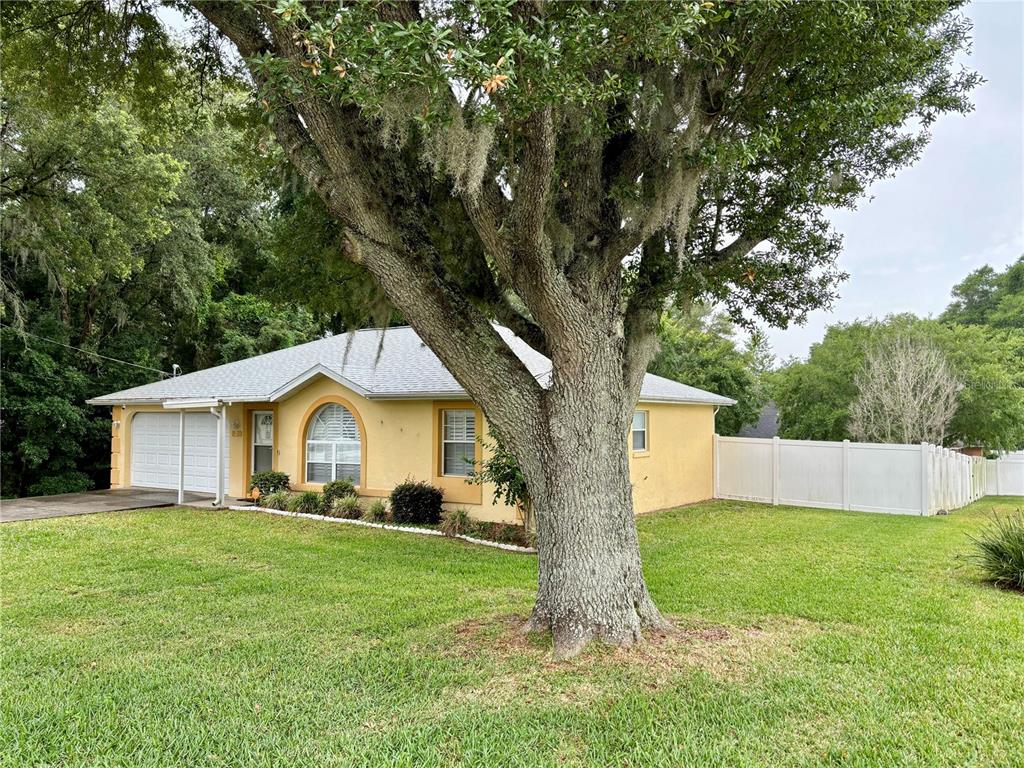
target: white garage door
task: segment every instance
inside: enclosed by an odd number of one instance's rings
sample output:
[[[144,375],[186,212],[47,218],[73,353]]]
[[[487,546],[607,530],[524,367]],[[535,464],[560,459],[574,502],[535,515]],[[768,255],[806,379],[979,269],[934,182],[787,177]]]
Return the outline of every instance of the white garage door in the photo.
[[[131,486],[173,489],[178,488],[178,449],[179,415],[175,413],[140,413],[133,416],[131,428]],[[210,413],[187,413],[185,417],[185,467],[184,486],[186,490],[216,493],[217,419]],[[229,440],[224,439],[225,490],[227,488]]]

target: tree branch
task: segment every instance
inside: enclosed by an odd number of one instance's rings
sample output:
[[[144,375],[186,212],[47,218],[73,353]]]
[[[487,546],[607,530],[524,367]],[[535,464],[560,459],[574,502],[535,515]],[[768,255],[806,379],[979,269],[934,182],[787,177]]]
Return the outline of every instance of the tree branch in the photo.
[[[314,96],[297,103],[282,97],[283,105],[273,114],[273,128],[287,155],[347,230],[346,257],[365,266],[390,299],[494,423],[511,427],[522,424],[540,412],[541,387],[484,316],[445,276],[431,250],[421,222],[414,213],[396,220],[397,207],[386,205],[379,190],[389,188],[395,196],[407,191],[400,180],[418,172],[400,167],[404,159],[390,152],[385,159],[372,142],[373,131],[356,109],[345,109]],[[279,21],[271,15],[258,18],[248,7],[229,2],[197,2],[196,8],[237,46],[245,59],[267,51],[299,65],[301,52],[288,31],[278,28]],[[273,84],[257,80],[272,93]],[[518,418],[506,417],[510,411],[519,411]],[[370,178],[370,166],[381,178]],[[406,201],[418,199],[413,193],[405,195]],[[270,30],[270,40],[262,31]]]

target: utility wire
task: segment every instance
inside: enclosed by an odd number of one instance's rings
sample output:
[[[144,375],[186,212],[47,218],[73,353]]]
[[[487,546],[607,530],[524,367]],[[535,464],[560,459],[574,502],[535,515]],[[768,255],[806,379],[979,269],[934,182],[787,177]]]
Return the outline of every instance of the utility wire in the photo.
[[[162,376],[167,377],[173,375],[162,370],[103,355],[99,353],[45,337],[34,334],[4,323],[0,323],[0,327],[8,328],[19,334],[47,342],[70,349],[78,351],[88,355],[124,365],[158,373]]]

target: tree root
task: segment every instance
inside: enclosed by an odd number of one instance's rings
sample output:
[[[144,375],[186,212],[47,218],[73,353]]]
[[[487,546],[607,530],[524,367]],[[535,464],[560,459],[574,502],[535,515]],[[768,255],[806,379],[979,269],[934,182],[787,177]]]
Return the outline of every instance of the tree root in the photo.
[[[597,621],[588,622],[577,619],[554,619],[535,606],[529,618],[520,629],[523,634],[530,634],[551,632],[553,645],[552,657],[556,661],[568,660],[579,654],[592,641],[600,641],[613,646],[624,648],[632,647],[643,642],[643,630],[668,631],[674,627],[664,618],[646,592],[634,603],[632,612],[626,612],[621,621],[611,625]]]

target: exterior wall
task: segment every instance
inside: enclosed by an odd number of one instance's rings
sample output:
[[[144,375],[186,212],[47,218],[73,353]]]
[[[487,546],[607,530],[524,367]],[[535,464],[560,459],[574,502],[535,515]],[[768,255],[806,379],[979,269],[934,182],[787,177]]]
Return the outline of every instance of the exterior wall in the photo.
[[[110,487],[113,489],[123,487],[122,476],[122,450],[121,429],[122,407],[116,406],[112,408],[111,429]]]
[[[427,480],[443,490],[446,507],[466,507],[477,519],[500,522],[516,522],[516,510],[493,502],[493,486],[468,484],[463,478],[445,477],[440,474],[440,423],[442,410],[449,408],[476,408],[471,401],[389,400],[369,400],[329,379],[320,378],[277,404],[275,468],[291,475],[293,488],[318,490],[322,485],[305,483],[305,437],[308,421],[320,406],[332,402],[343,405],[353,413],[360,428],[362,443],[362,482],[359,488],[360,495],[366,497],[386,497],[395,486],[408,479]],[[486,436],[488,428],[477,408],[477,423],[483,425],[482,433]],[[482,447],[477,448],[477,460],[483,457]]]
[[[473,408],[471,401],[369,400],[327,378],[319,378],[278,403],[236,403],[226,407],[230,462],[227,498],[245,498],[251,470],[251,427],[253,410],[273,410],[275,417],[274,469],[290,474],[293,489],[318,490],[321,485],[305,483],[305,436],[308,421],[319,407],[333,401],[350,409],[359,424],[362,441],[362,483],[359,490],[363,497],[385,497],[394,486],[408,479],[429,481],[444,490],[446,507],[465,507],[477,519],[496,522],[519,522],[516,510],[493,500],[493,485],[470,485],[461,478],[440,476],[440,416],[444,408]],[[648,412],[648,451],[630,453],[635,510],[639,514],[712,498],[714,411],[712,406],[645,403],[637,407]],[[112,414],[111,487],[130,487],[131,419],[137,412],[167,412],[160,405],[114,407]],[[477,422],[486,441],[490,429],[477,408]],[[487,456],[483,446],[477,448],[477,460]]]
[[[633,488],[635,513],[641,514],[708,499],[713,496],[713,456],[714,406],[656,403],[639,403],[636,409],[648,411],[648,450],[643,452],[630,451],[630,471]]]

